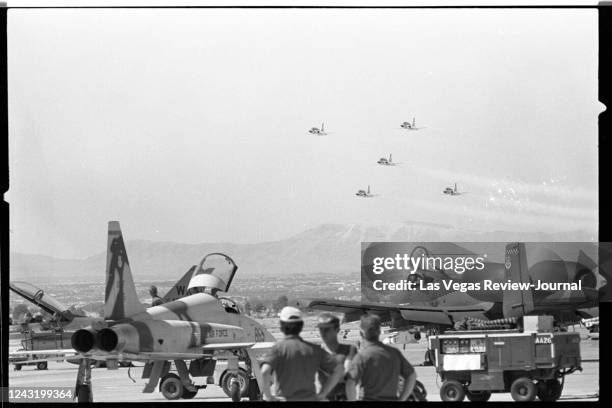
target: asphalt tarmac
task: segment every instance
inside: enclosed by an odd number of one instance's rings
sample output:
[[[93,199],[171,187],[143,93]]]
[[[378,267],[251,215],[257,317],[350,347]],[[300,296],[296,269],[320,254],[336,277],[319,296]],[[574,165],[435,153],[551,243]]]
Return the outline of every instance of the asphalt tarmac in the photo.
[[[142,369],[142,363],[134,363],[138,365],[131,368],[130,373],[135,382],[128,377],[128,368],[120,368],[116,370],[109,370],[105,368],[96,368],[92,370],[93,397],[95,402],[163,402],[168,401],[158,392],[147,394],[142,393],[146,380],[141,379]],[[583,370],[567,376],[561,401],[579,400],[584,401],[598,401],[599,385],[599,340],[584,339],[581,343],[582,347]],[[77,366],[69,363],[49,362],[48,370],[39,371],[33,366],[25,366],[19,371],[11,371],[9,377],[9,387],[16,387],[74,387],[76,378]],[[423,361],[426,345],[423,338],[419,343],[400,346],[407,358],[416,368],[418,378],[424,385],[427,391],[427,400],[432,401],[440,401],[439,390],[441,383],[434,367],[426,366],[417,366]],[[204,400],[209,401],[231,401],[218,385],[208,385],[206,389],[201,389],[193,400],[177,400],[182,401]],[[506,393],[492,394],[491,401],[512,401],[510,394]],[[221,361],[217,367],[218,373],[225,368]],[[202,379],[197,378],[196,384],[203,383]]]

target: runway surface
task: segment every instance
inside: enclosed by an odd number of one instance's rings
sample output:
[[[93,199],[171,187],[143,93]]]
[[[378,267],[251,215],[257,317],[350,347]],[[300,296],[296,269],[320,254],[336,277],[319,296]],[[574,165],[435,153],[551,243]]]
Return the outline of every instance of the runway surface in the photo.
[[[163,402],[167,401],[158,391],[148,395],[142,393],[146,380],[140,378],[142,373],[142,363],[135,363],[139,366],[132,367],[130,373],[135,382],[128,377],[128,369],[109,370],[104,368],[92,369],[93,396],[95,402]],[[565,385],[561,401],[584,400],[596,401],[599,390],[599,340],[582,340],[583,371],[572,374],[566,377]],[[24,366],[21,371],[10,371],[9,386],[14,387],[30,386],[35,387],[51,386],[60,387],[74,387],[76,378],[77,366],[72,364],[66,363],[49,362],[49,370],[37,371],[34,366]],[[426,398],[430,401],[440,401],[439,390],[440,381],[434,367],[416,366],[418,378],[424,385],[428,394]],[[418,344],[411,344],[397,347],[402,350],[410,362],[415,365],[422,363],[426,345],[422,339]],[[218,385],[209,385],[206,389],[200,390],[193,400],[177,400],[182,401],[204,400],[209,401],[230,401]],[[509,394],[492,394],[491,401],[512,401]],[[225,368],[221,361],[216,369],[221,371]],[[203,379],[197,378],[196,383],[203,384]]]

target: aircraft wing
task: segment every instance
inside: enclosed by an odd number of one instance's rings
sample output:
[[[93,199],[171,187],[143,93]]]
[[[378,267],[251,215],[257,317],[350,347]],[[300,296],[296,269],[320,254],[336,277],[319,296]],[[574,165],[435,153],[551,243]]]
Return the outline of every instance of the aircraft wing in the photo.
[[[390,321],[393,315],[400,316],[404,319],[409,321],[447,325],[452,325],[454,318],[469,315],[477,316],[481,317],[487,310],[479,305],[450,307],[439,307],[393,304],[360,302],[354,301],[345,301],[329,299],[313,299],[308,305],[309,308],[345,314],[344,322],[350,322],[358,320],[363,313],[372,313],[377,315],[384,321]]]
[[[74,349],[51,349],[47,350],[22,350],[14,351],[9,353],[9,363],[33,363],[51,360],[56,361],[75,357],[77,353]]]
[[[216,343],[206,344],[199,347],[203,352],[150,352],[128,353],[104,353],[98,354],[94,353],[76,354],[74,358],[88,358],[94,360],[122,360],[139,361],[162,360],[187,360],[198,359],[206,356],[205,351],[229,350],[242,348],[249,349],[266,349],[272,346],[275,342],[237,342],[235,343]],[[48,354],[48,350],[43,352]]]

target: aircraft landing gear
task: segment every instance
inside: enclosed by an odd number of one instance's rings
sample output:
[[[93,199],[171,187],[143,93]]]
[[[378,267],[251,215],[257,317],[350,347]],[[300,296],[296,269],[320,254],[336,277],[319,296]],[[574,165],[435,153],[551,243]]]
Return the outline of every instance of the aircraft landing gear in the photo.
[[[180,379],[176,374],[170,373],[163,377],[160,384],[160,390],[162,394],[166,399],[171,400],[176,400],[182,397],[184,388]]]
[[[93,397],[91,379],[91,361],[88,359],[82,359],[79,368],[77,375],[77,379],[74,393],[75,397],[79,403],[84,402],[93,402]]]
[[[250,382],[248,374],[243,368],[239,368],[237,372],[235,373],[228,371],[223,373],[220,380],[220,384],[225,394],[235,402],[240,401],[240,399],[249,395],[249,384]]]
[[[197,395],[199,388],[206,388],[206,385],[200,386],[196,386],[191,380],[184,361],[180,360],[175,360],[175,364],[179,373],[180,374],[168,373],[161,378],[159,389],[163,396],[168,400],[187,399],[192,399]]]

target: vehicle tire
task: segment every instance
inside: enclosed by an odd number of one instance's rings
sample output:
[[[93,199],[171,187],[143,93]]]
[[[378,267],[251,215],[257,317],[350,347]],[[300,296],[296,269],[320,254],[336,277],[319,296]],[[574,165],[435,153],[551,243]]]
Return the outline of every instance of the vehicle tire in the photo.
[[[160,385],[160,390],[162,394],[166,399],[171,400],[175,400],[180,399],[183,393],[184,388],[180,379],[177,375],[171,373],[164,376]]]
[[[37,362],[36,366],[38,370],[46,370],[48,366],[48,363],[46,362],[47,361]]]
[[[463,401],[465,397],[465,393],[464,386],[459,382],[455,380],[445,380],[440,389],[440,394],[442,401],[447,402],[459,402]]]
[[[22,367],[23,366],[19,364],[15,364],[14,369],[16,371],[20,371]]]
[[[543,381],[538,381],[537,386],[537,396],[541,401],[552,402],[556,401],[560,398],[562,393],[563,387],[559,381],[555,379],[551,379]]]
[[[190,391],[184,388],[183,387],[183,392],[181,398],[184,399],[193,399],[196,395],[198,393],[198,389],[197,389],[194,391]]]
[[[489,400],[491,396],[491,392],[489,391],[485,391],[475,392],[467,390],[466,391],[466,395],[469,401],[474,402],[485,402]]]
[[[510,392],[513,399],[518,402],[523,402],[534,401],[536,394],[536,387],[532,380],[526,377],[520,377],[513,382],[510,388]]]
[[[238,381],[240,389],[240,398],[248,396],[249,377],[245,369],[239,368],[238,373]],[[230,381],[234,378],[236,378],[236,375],[227,371],[226,371],[221,375],[220,385],[225,393],[228,397],[232,397],[232,392],[231,385],[233,381]]]

